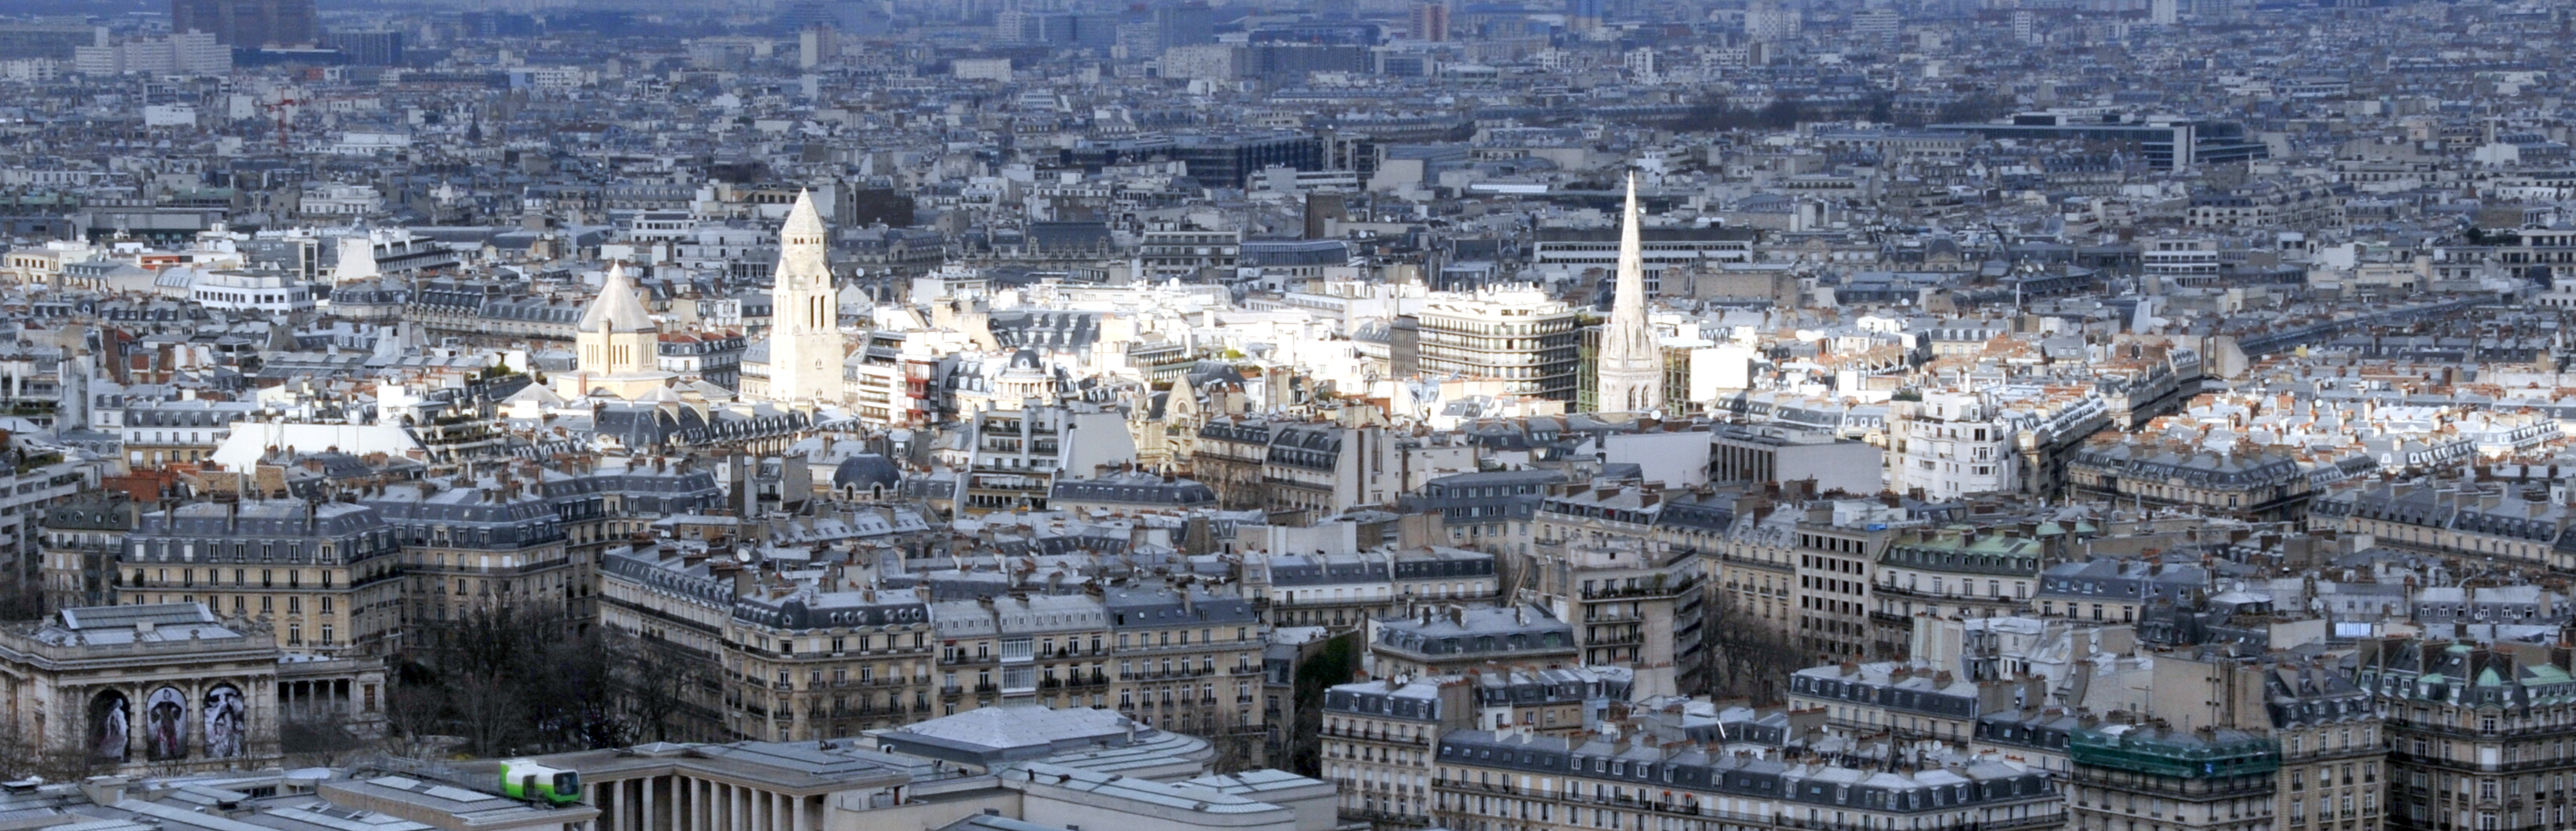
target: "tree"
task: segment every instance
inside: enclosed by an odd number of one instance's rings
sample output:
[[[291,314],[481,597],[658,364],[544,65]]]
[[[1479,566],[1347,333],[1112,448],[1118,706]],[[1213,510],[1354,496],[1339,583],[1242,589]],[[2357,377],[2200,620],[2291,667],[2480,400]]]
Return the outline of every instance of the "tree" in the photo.
[[[23,582],[16,585],[0,587],[0,621],[14,622],[42,619],[47,613],[41,591],[37,585],[31,582]]]
[[[1757,115],[1758,124],[1763,127],[1776,130],[1795,129],[1802,121],[1809,120],[1809,111],[1800,101],[1784,97],[1776,99],[1759,111]]]
[[[1806,657],[1791,635],[1741,608],[1738,602],[1721,592],[1705,606],[1703,694],[1718,698],[1745,698],[1762,704],[1782,699],[1791,674],[1807,665]]]
[[[2011,100],[1992,92],[1978,92],[1940,105],[1935,112],[1934,119],[1936,123],[1954,124],[1983,123],[2011,112],[2013,104]]]
[[[714,659],[665,639],[640,637],[603,626],[604,637],[618,654],[625,656],[617,686],[621,693],[622,713],[638,740],[673,741],[676,734],[695,737],[700,731],[680,729],[680,720],[691,708],[699,687],[711,680],[710,671]]]
[[[1359,634],[1355,631],[1335,636],[1322,644],[1316,653],[1298,665],[1294,678],[1292,723],[1284,750],[1289,770],[1310,777],[1321,777],[1319,737],[1323,726],[1321,711],[1326,691],[1332,686],[1350,682],[1359,666],[1357,640]]]
[[[327,708],[322,712],[283,718],[280,724],[280,747],[290,767],[335,767],[366,748],[370,743],[358,735],[355,724],[339,711]]]

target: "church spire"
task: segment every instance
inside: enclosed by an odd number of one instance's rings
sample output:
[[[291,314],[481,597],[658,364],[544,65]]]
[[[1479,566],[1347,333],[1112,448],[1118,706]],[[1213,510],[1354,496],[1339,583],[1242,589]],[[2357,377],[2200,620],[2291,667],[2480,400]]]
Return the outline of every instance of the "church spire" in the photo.
[[[1612,312],[1602,334],[1596,360],[1596,410],[1610,412],[1651,412],[1663,409],[1663,377],[1661,349],[1647,316],[1643,275],[1640,211],[1636,190],[1636,176],[1632,171],[1628,178],[1616,269]]]
[[[802,190],[780,229],[780,253],[772,284],[773,323],[769,339],[769,375],[765,396],[776,401],[840,401],[843,384],[841,369],[847,350],[838,323],[838,298],[828,260],[828,230],[810,193]]]
[[[781,229],[781,246],[805,245],[822,246],[827,232],[826,228],[813,201],[809,190],[800,189],[799,195]]]

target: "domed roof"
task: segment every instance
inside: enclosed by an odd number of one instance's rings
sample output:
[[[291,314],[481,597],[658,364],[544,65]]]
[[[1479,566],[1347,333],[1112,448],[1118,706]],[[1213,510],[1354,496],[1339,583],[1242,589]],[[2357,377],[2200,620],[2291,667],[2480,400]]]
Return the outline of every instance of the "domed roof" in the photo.
[[[841,462],[833,474],[833,485],[837,488],[856,488],[863,489],[877,485],[892,489],[900,485],[901,473],[887,456],[871,453],[853,454]]]

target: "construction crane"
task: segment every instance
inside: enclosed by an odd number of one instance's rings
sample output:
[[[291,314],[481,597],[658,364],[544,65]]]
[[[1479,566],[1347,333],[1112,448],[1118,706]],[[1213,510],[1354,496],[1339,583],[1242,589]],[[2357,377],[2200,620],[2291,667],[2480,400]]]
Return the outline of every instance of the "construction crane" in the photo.
[[[288,119],[291,114],[288,108],[313,103],[310,99],[281,99],[277,101],[260,105],[262,110],[274,113],[276,139],[278,147],[282,152],[287,149],[286,136]]]

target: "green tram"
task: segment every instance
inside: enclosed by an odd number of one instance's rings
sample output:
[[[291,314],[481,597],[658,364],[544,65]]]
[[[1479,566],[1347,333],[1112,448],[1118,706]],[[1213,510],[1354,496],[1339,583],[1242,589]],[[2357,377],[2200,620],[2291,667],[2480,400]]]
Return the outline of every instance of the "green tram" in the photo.
[[[579,775],[576,771],[546,767],[530,759],[516,759],[503,762],[500,768],[501,792],[508,797],[534,801],[541,800],[557,806],[579,801],[581,796]]]

